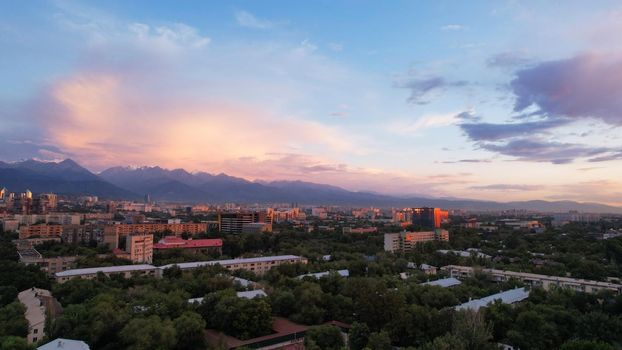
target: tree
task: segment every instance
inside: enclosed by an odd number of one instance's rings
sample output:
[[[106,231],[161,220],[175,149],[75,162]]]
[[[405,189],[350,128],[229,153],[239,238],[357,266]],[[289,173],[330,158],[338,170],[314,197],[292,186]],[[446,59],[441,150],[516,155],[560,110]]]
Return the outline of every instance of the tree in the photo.
[[[289,317],[295,310],[297,302],[296,298],[293,293],[288,290],[277,290],[272,294],[270,295],[271,307],[275,314],[280,316]]]
[[[24,316],[26,309],[24,305],[18,302],[14,302],[1,308],[0,309],[0,337],[5,336],[11,336],[26,337],[28,333],[28,322]]]
[[[21,337],[11,336],[5,337],[0,337],[0,350],[35,350],[35,346],[27,343],[26,339]]]
[[[331,325],[321,325],[317,326],[310,327],[307,331],[305,338],[305,345],[312,348],[314,345],[318,347],[323,350],[340,350],[344,345],[344,340],[342,336],[341,331],[338,327]]]
[[[350,349],[355,350],[360,350],[364,349],[368,342],[370,333],[369,327],[364,323],[354,322],[351,326],[349,333],[349,337]]]
[[[571,341],[564,344],[560,347],[560,350],[614,350],[614,347],[606,343],[598,341],[576,340],[575,341]]]
[[[182,350],[203,349],[205,348],[205,341],[204,332],[206,325],[205,321],[196,312],[187,311],[173,321],[177,337],[177,344],[176,349]]]
[[[454,323],[452,331],[452,335],[462,340],[465,344],[465,349],[470,350],[496,349],[496,346],[491,342],[492,338],[492,328],[490,324],[486,323],[482,314],[478,312],[470,310],[466,310],[457,312],[454,317]]]
[[[158,316],[154,315],[147,318],[136,318],[131,320],[123,329],[120,334],[121,341],[127,345],[127,350],[166,350],[173,349],[176,344],[176,332],[171,320],[161,320]]]
[[[429,342],[417,349],[421,350],[465,350],[466,346],[464,342],[460,339],[454,335],[448,333],[440,337],[435,338],[432,342]]]
[[[392,350],[391,340],[388,333],[385,331],[380,332],[375,332],[370,334],[368,343],[367,347],[373,350]]]

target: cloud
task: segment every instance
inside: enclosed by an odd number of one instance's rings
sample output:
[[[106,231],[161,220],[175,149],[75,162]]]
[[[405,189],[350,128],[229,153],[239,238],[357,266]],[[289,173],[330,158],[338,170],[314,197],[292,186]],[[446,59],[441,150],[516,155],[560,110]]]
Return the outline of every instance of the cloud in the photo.
[[[550,162],[557,164],[564,164],[583,158],[590,162],[614,161],[622,159],[622,146],[602,146],[594,145],[598,140],[591,136],[589,132],[564,134],[555,134],[556,130],[573,124],[580,125],[595,120],[614,127],[622,126],[622,56],[613,54],[583,54],[567,59],[543,62],[519,69],[510,84],[510,88],[515,97],[514,112],[523,114],[513,118],[523,122],[503,123],[467,122],[459,124],[462,130],[479,148],[527,161]],[[493,57],[489,62],[489,66],[501,66],[527,63],[523,59],[513,54],[507,53]],[[591,144],[578,144],[567,139],[571,136],[591,137]]]
[[[460,122],[462,117],[466,112],[459,113],[451,112],[453,113],[439,114],[426,114],[414,120],[406,120],[402,119],[393,121],[388,124],[387,129],[391,132],[398,134],[411,135],[426,129],[441,127],[456,124]]]
[[[595,157],[587,160],[590,162],[601,162],[618,160],[622,160],[622,151],[618,151],[612,153]]]
[[[612,125],[622,125],[622,57],[616,55],[594,54],[584,54],[572,58],[541,63],[535,66],[518,71],[515,78],[511,83],[511,87],[516,97],[514,110],[518,112],[523,111],[530,107],[536,107],[541,114],[553,117],[561,116],[574,119],[595,118]]]
[[[487,67],[504,68],[514,68],[526,65],[534,61],[530,58],[525,56],[522,52],[509,51],[507,52],[503,52],[492,56],[486,61]]]
[[[17,161],[34,158],[42,160],[53,160],[69,158],[71,155],[62,151],[56,146],[35,142],[28,140],[18,140],[4,139],[0,141],[0,159],[6,161]]]
[[[404,195],[404,187],[415,193],[434,193],[438,195],[447,195],[446,189],[448,185],[471,183],[471,180],[466,178],[472,174],[442,174],[430,176],[417,176],[407,173],[394,172],[362,167],[355,167],[344,163],[332,162],[314,155],[295,153],[282,153],[274,152],[261,158],[249,157],[243,157],[236,159],[230,159],[211,165],[228,173],[254,180],[266,181],[284,179],[294,179],[313,182],[326,183],[356,191],[373,189],[379,192],[400,195]]]
[[[474,141],[492,141],[501,140],[513,137],[538,134],[548,130],[568,124],[571,121],[564,119],[544,119],[546,120],[518,123],[501,124],[485,123],[464,123],[460,124],[460,128],[464,131],[469,138]]]
[[[491,191],[498,191],[502,192],[507,191],[534,191],[538,190],[542,188],[542,186],[538,185],[511,184],[490,184],[492,185],[472,186],[469,188],[474,190]]]
[[[411,77],[399,80],[394,83],[395,88],[396,87],[410,90],[410,95],[407,100],[411,103],[420,105],[427,104],[431,101],[433,92],[438,92],[451,87],[462,87],[469,84],[465,81],[449,81],[440,76],[429,76],[427,77]]]
[[[444,161],[440,163],[448,164],[467,163],[489,163],[493,162],[489,159],[459,159],[461,160],[451,161]]]
[[[183,23],[171,24],[126,22],[100,16],[93,18],[64,15],[61,25],[65,34],[86,43],[81,45],[76,62],[66,74],[60,74],[38,89],[25,104],[15,109],[7,123],[0,123],[0,130],[19,138],[29,134],[33,144],[0,147],[0,156],[7,159],[11,156],[22,158],[54,158],[68,156],[96,171],[111,166],[133,164],[156,164],[170,168],[182,167],[191,170],[222,171],[241,176],[252,174],[256,165],[274,159],[273,153],[293,152],[309,154],[315,161],[300,165],[297,171],[304,172],[308,181],[323,182],[321,177],[328,173],[336,179],[344,165],[339,159],[363,155],[369,150],[356,134],[322,120],[330,111],[319,117],[305,107],[320,101],[343,114],[349,112],[348,100],[352,83],[357,89],[368,90],[364,77],[325,57],[309,42],[220,42],[218,47],[209,47],[207,35]],[[273,179],[280,175],[275,167],[265,166],[263,177]],[[348,175],[344,183],[358,187],[357,177]],[[381,182],[379,178],[368,184]],[[243,162],[244,157],[254,162]],[[296,177],[293,171],[288,178]]]
[[[445,25],[440,28],[443,31],[459,31],[467,29],[468,27],[458,24],[447,24],[449,25]]]
[[[129,25],[129,30],[134,33],[139,41],[147,42],[148,44],[161,46],[164,47],[176,47],[181,46],[186,47],[201,48],[207,46],[211,40],[209,37],[200,35],[197,29],[182,23],[177,23],[167,26],[158,26],[152,27],[143,23],[133,23]]]
[[[235,14],[235,18],[237,22],[240,26],[245,27],[259,29],[267,29],[273,27],[274,23],[268,20],[264,19],[260,19],[250,13],[246,11],[237,11]]]
[[[565,164],[570,163],[577,158],[595,157],[611,151],[611,149],[604,147],[594,147],[576,144],[550,141],[542,141],[535,139],[530,139],[518,138],[510,141],[504,144],[484,143],[478,144],[480,148],[505,155],[515,157],[522,161],[550,162],[554,164]]]

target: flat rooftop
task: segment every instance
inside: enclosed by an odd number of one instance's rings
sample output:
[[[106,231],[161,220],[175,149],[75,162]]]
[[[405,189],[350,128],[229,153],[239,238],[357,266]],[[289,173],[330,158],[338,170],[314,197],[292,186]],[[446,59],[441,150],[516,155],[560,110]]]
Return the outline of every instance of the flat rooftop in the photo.
[[[420,285],[437,286],[444,287],[442,288],[451,287],[457,285],[459,285],[463,282],[455,278],[451,277],[450,278],[446,278],[437,280],[420,283]]]
[[[172,267],[176,265],[181,269],[186,269],[197,268],[202,266],[223,265],[255,263],[275,261],[292,260],[297,260],[302,258],[300,256],[290,255],[282,255],[280,256],[274,256],[260,257],[248,258],[234,259],[218,260],[197,262],[193,262],[172,264],[165,265],[160,267],[160,268],[164,269]]]
[[[491,295],[480,299],[472,300],[468,302],[462,304],[455,307],[456,310],[466,310],[468,309],[476,311],[498,300],[505,304],[511,304],[527,299],[529,295],[529,291],[524,288],[518,288],[510,290]]]
[[[73,269],[55,273],[55,277],[67,277],[84,275],[93,274],[97,274],[98,272],[107,273],[118,273],[136,271],[154,270],[158,267],[151,265],[142,264],[138,265],[123,265],[119,266],[97,267],[91,268]]]

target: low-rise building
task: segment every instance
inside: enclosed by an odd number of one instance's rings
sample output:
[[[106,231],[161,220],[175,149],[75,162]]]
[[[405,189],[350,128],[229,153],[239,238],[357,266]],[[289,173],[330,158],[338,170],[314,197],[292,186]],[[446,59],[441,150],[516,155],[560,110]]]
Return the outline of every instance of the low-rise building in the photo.
[[[18,294],[18,299],[26,308],[25,318],[28,322],[28,329],[27,342],[30,344],[35,343],[40,340],[45,336],[45,331],[44,329],[49,307],[53,301],[51,291],[34,287],[23,291]]]
[[[493,303],[498,300],[505,304],[513,304],[524,300],[529,297],[530,292],[524,288],[516,288],[511,290],[505,291],[498,293],[479,299],[471,300],[465,303],[459,305],[455,307],[455,310],[470,310],[477,311],[481,308]]]
[[[304,340],[309,327],[295,323],[285,318],[279,317],[273,318],[272,333],[267,335],[245,340],[238,339],[213,329],[206,330],[206,336],[208,343],[212,346],[228,350],[239,348],[246,348],[264,350],[286,349],[289,350],[304,350]],[[341,332],[345,344],[348,344],[348,334],[350,326],[344,323],[336,321],[331,321],[326,323],[338,327]]]
[[[546,290],[554,288],[568,288],[579,292],[592,293],[596,293],[602,290],[607,290],[612,291],[618,294],[622,294],[622,285],[614,283],[564,277],[544,275],[531,273],[510,271],[485,268],[478,269],[468,266],[449,265],[440,268],[449,273],[451,277],[462,278],[471,277],[478,271],[489,275],[490,279],[496,282],[505,282],[511,279],[519,280],[533,287],[540,287]]]
[[[56,339],[38,347],[37,350],[90,350],[90,347],[84,342],[79,340],[75,340],[60,338]]]
[[[309,261],[304,257],[292,255],[283,255],[279,256],[270,256],[250,258],[232,259],[182,263],[165,265],[160,267],[146,264],[136,265],[129,265],[102,267],[76,269],[59,272],[55,274],[56,282],[63,283],[74,278],[94,279],[100,272],[107,276],[118,275],[128,278],[134,275],[142,275],[147,276],[162,277],[164,270],[175,266],[182,270],[191,270],[203,267],[219,265],[230,271],[243,270],[251,271],[257,274],[262,274],[274,267],[285,264],[293,264],[298,263],[305,264]]]
[[[464,258],[473,257],[484,259],[489,259],[492,257],[491,256],[483,253],[478,249],[474,248],[470,248],[466,250],[437,250],[437,252],[444,255],[451,254],[457,255]]]
[[[429,281],[422,283],[419,284],[421,285],[434,286],[439,286],[445,288],[454,286],[459,285],[463,282],[453,277],[448,277],[450,278],[438,279],[440,280]]]
[[[219,265],[230,271],[241,270],[251,271],[260,275],[266,272],[272,268],[284,264],[291,264],[300,263],[305,264],[309,261],[304,257],[292,255],[283,255],[279,256],[272,256],[249,258],[233,259],[182,263],[165,265],[160,268],[163,270],[175,266],[179,267],[182,270],[189,270],[207,266],[212,266]]]
[[[349,277],[349,270],[345,269],[341,270],[333,271],[326,271],[322,272],[305,274],[297,276],[296,278],[298,279],[302,279],[306,277],[311,277],[316,279],[320,279],[320,278],[329,276],[331,272],[332,272],[341,277]]]
[[[141,265],[128,265],[116,266],[100,267],[76,269],[68,270],[56,273],[55,275],[57,283],[63,283],[71,279],[77,278],[92,279],[96,278],[99,273],[101,273],[107,276],[119,275],[128,278],[134,275],[141,275],[158,277],[159,268],[152,265],[143,264]]]

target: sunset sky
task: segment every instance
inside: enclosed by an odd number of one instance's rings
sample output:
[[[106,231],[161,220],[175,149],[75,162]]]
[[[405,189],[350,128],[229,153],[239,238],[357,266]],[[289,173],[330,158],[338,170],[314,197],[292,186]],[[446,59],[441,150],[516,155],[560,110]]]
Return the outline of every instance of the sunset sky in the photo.
[[[303,180],[389,194],[488,199],[503,201],[529,199],[594,201],[622,206],[622,2],[616,1],[205,1],[160,2],[122,1],[0,1],[0,160],[13,161],[29,158],[48,160],[71,158],[95,172],[116,165],[150,165],[240,176],[252,180]]]

